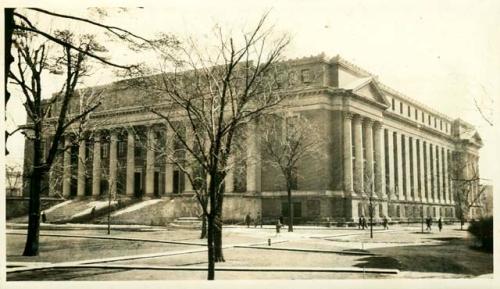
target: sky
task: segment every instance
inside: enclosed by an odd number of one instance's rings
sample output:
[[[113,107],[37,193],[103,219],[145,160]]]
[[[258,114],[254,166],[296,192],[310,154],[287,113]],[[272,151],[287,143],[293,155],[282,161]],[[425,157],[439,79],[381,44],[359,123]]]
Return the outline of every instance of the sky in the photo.
[[[147,37],[159,32],[171,33],[182,39],[190,37],[202,45],[212,39],[212,28],[216,24],[236,35],[241,31],[251,29],[265,12],[269,10],[269,21],[278,33],[288,33],[293,41],[286,51],[286,57],[293,58],[319,54],[323,52],[329,57],[340,56],[378,76],[381,82],[426,105],[453,118],[459,117],[471,123],[478,129],[484,143],[480,153],[480,170],[483,178],[492,179],[498,175],[498,166],[495,161],[499,159],[496,150],[500,134],[497,128],[488,125],[475,106],[474,99],[479,104],[485,116],[495,122],[495,109],[498,104],[500,88],[500,25],[498,18],[500,7],[499,1],[463,1],[293,1],[166,1],[161,4],[146,1],[129,2],[130,7],[144,6],[142,9],[131,8],[126,12],[119,13],[115,10],[100,21],[122,27]],[[7,109],[7,126],[13,127],[24,122],[26,118],[20,98],[13,97]],[[17,162],[22,164],[24,140],[19,134],[10,139],[7,145],[12,154],[7,157],[7,162]],[[75,3],[50,1],[58,7],[43,6],[53,11],[84,16],[88,15],[87,9],[75,7]],[[54,28],[63,26],[80,31],[93,32],[90,28],[81,25],[40,18],[39,24]],[[100,68],[89,81],[88,85],[104,84],[113,80],[108,69]],[[118,61],[128,61],[147,56],[130,56],[114,42],[108,45],[113,49],[112,59]],[[48,95],[58,90],[61,80],[51,79],[43,88]],[[111,7],[124,2],[88,2],[88,6],[105,5]]]

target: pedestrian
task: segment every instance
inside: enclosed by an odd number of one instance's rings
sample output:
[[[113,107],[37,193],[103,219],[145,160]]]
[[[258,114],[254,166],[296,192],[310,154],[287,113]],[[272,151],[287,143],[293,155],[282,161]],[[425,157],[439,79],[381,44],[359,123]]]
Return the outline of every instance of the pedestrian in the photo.
[[[363,215],[362,218],[362,229],[364,230],[369,227],[367,227],[367,222],[365,217]]]
[[[425,221],[426,221],[426,231],[430,231],[431,230],[430,223],[430,217],[427,217]]]
[[[47,219],[46,215],[44,211],[43,210],[41,214],[42,220],[43,221],[41,222],[46,223]]]
[[[432,221],[433,223],[432,217],[429,217],[429,230],[432,231]]]
[[[282,225],[280,219],[282,218],[277,218],[276,227],[276,233],[278,234],[280,233],[280,229]]]
[[[95,211],[96,207],[94,207],[96,206],[92,207],[90,214],[91,219],[94,219],[95,215]]]
[[[386,229],[387,231],[388,227],[388,220],[386,216],[384,216],[383,219],[383,223],[384,229]]]
[[[251,219],[250,214],[248,212],[245,218],[245,222],[247,226],[248,229],[250,227]]]
[[[443,225],[441,216],[438,221],[438,227],[440,232],[441,232]]]
[[[358,220],[358,229],[361,229],[363,221],[362,220],[362,216],[360,216]]]

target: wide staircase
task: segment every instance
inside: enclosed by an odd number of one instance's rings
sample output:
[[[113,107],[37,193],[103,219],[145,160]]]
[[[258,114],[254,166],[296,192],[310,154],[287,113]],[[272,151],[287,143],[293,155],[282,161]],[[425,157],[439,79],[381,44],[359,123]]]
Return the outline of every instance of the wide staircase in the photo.
[[[201,228],[202,224],[202,220],[200,218],[196,217],[179,217],[174,220],[174,221],[169,224],[172,226],[178,228],[184,228],[188,229]]]

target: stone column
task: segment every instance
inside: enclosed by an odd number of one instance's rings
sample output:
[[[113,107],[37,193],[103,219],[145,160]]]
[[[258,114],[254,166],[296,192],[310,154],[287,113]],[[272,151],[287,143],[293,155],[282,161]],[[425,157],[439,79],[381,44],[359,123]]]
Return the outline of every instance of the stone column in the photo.
[[[166,153],[165,160],[165,194],[169,194],[173,193],[173,173],[174,175],[173,165],[171,157],[173,157],[173,152],[175,137],[173,132],[169,125],[168,124],[166,130],[165,145],[165,149]]]
[[[77,196],[81,197],[85,195],[85,172],[86,174],[85,165],[86,155],[85,144],[85,140],[81,140],[79,144],[78,159],[78,163],[77,184]]]
[[[404,141],[405,143],[405,150],[404,154],[405,162],[405,172],[404,172],[406,176],[406,190],[405,199],[407,200],[411,200],[411,184],[410,163],[410,138],[407,134]]]
[[[247,146],[247,192],[261,192],[261,162],[260,141],[258,131],[258,127],[257,123],[253,122],[248,124]]]
[[[192,129],[191,125],[188,121],[186,124],[185,137],[186,143],[192,150],[194,147],[194,133]],[[193,157],[187,150],[186,153],[185,158],[187,162],[186,166],[186,170],[192,175],[193,169],[191,166],[193,165]],[[184,192],[193,192],[193,186],[187,174],[183,173],[182,173],[184,177]]]
[[[231,154],[228,158],[227,165],[229,168],[226,173],[225,182],[225,192],[234,192],[234,156],[232,155]]]
[[[110,137],[109,158],[109,192],[111,196],[115,196],[117,192],[117,172],[118,168],[117,166],[118,162],[117,155],[117,144],[118,136],[116,131],[112,130],[110,133]]]
[[[441,155],[442,161],[441,159],[442,169],[443,195],[444,199],[444,203],[449,204],[450,200],[448,192],[448,183],[447,164],[447,157],[446,150],[447,149],[443,148],[441,150]]]
[[[352,160],[353,162],[352,153],[352,121],[353,115],[350,113],[346,112],[344,113],[343,132],[343,162],[344,184],[344,192],[347,196],[354,192],[353,187],[353,167]]]
[[[420,140],[420,149],[419,147],[420,153],[420,158],[419,156],[420,162],[420,180],[421,184],[420,193],[420,197],[422,202],[427,202],[427,198],[425,198],[425,185],[426,187],[425,179],[425,175],[424,156],[424,144],[423,140]]]
[[[101,135],[99,131],[95,131],[94,136],[93,160],[93,165],[92,188],[92,195],[95,196],[99,196],[101,193],[100,189],[101,177]]]
[[[364,184],[363,186],[364,181],[363,174],[364,170],[363,165],[363,159],[362,136],[362,118],[358,115],[356,115],[353,120],[354,128],[353,132],[354,144],[354,152],[355,156],[354,165],[354,178],[353,176],[354,184],[354,191],[358,194],[362,194],[364,191]]]
[[[412,139],[412,156],[411,156],[413,164],[413,175],[414,187],[413,185],[414,191],[414,201],[420,202],[421,198],[420,197],[420,193],[418,189],[418,163],[417,144],[417,140],[414,136]]]
[[[70,194],[71,184],[71,141],[69,136],[65,134],[64,140],[64,144],[63,165],[63,195],[64,197],[68,197],[72,194]]]
[[[373,134],[372,127],[373,121],[367,118],[364,120],[363,131],[363,138],[365,149],[366,166],[364,169],[364,189],[365,193],[369,194],[373,193],[374,188],[373,163]]]
[[[435,159],[436,165],[436,179],[438,196],[437,202],[442,203],[443,203],[443,199],[442,180],[442,169],[441,160],[442,156],[441,155],[440,149],[436,144],[435,149],[436,155]]]
[[[404,200],[403,189],[403,174],[405,173],[403,169],[402,160],[404,156],[402,152],[402,134],[398,133],[396,137],[397,149],[397,156],[398,176],[398,181],[396,185],[397,189],[396,191],[396,195],[397,195],[399,200]]]
[[[385,155],[383,141],[384,141],[383,132],[382,126],[380,122],[376,122],[373,127],[374,128],[373,132],[374,142],[374,155],[375,165],[374,169],[375,191],[377,196],[382,198],[386,198],[385,185],[385,165],[384,167]]]
[[[386,145],[388,149],[387,148],[388,154],[389,170],[387,173],[389,176],[389,183],[387,187],[388,191],[387,194],[389,199],[393,200],[396,198],[395,183],[395,176],[394,157],[393,136],[393,132],[389,130],[388,131],[388,141]]]
[[[134,177],[135,169],[135,136],[133,132],[133,131],[132,127],[128,132],[127,139],[127,157],[126,180],[126,195],[129,196],[133,196],[134,194],[134,185],[135,179],[134,181],[135,175]]]
[[[449,149],[447,151],[447,165],[448,185],[450,204],[455,204],[453,192],[453,182],[450,177],[453,177],[451,176],[452,172],[452,168],[453,164],[452,159],[451,160],[452,155]]]
[[[149,127],[147,133],[147,139],[146,162],[146,173],[145,196],[154,196],[154,183],[155,161],[155,154],[154,150],[156,143],[153,127]]]
[[[425,146],[426,156],[426,172],[427,180],[426,184],[427,188],[427,202],[432,204],[433,200],[432,183],[432,175],[431,173],[432,161],[430,157],[431,153],[431,146],[429,142],[426,142],[426,148]]]

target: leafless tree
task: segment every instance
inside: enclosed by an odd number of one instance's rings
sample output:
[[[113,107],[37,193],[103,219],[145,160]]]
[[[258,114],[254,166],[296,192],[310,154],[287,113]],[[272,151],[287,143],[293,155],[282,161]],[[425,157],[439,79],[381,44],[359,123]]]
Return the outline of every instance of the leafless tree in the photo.
[[[224,198],[224,180],[230,165],[228,160],[233,151],[234,140],[238,131],[280,103],[283,97],[282,91],[276,89],[277,75],[277,62],[281,61],[282,54],[289,41],[287,36],[274,37],[272,28],[265,24],[268,15],[264,15],[253,30],[238,37],[227,36],[220,27],[216,28],[216,44],[204,50],[193,40],[188,41],[178,52],[175,59],[163,58],[160,74],[150,77],[139,77],[132,80],[145,89],[148,93],[157,95],[159,99],[165,103],[164,108],[143,104],[166,124],[185,152],[185,156],[182,162],[176,160],[176,164],[187,176],[193,185],[200,179],[199,190],[195,190],[195,196],[203,210],[203,215],[207,218],[208,270],[208,280],[214,279],[214,263],[224,261],[222,249],[222,210]]]
[[[466,219],[469,219],[472,207],[478,207],[482,204],[480,202],[485,191],[485,186],[481,185],[480,180],[479,171],[477,165],[468,158],[465,154],[458,152],[453,152],[453,165],[451,171],[452,174],[453,190],[454,199],[456,204],[457,214],[461,222],[461,228],[462,230]]]
[[[261,136],[261,144],[265,156],[263,161],[278,170],[282,175],[287,193],[288,203],[288,231],[293,232],[293,221],[294,215],[292,203],[292,191],[297,189],[298,182],[300,175],[298,168],[301,161],[304,161],[306,158],[317,159],[321,158],[321,148],[326,141],[324,137],[318,134],[318,128],[313,125],[307,118],[298,113],[283,113],[281,114],[270,114],[262,118],[259,133]]]

